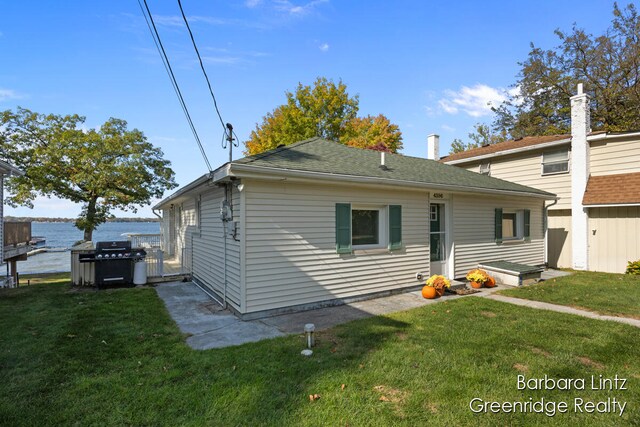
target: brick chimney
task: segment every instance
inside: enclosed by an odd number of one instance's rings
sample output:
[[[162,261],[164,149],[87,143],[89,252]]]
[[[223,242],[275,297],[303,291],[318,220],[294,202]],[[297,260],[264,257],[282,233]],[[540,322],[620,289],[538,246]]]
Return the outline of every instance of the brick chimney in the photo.
[[[582,201],[589,177],[589,144],[586,137],[590,131],[590,98],[583,90],[583,83],[577,85],[577,94],[570,98],[571,106],[571,172],[572,234],[573,268],[579,270],[588,270],[588,253],[589,229],[587,208],[583,208]]]
[[[439,152],[439,135],[435,134],[432,134],[427,136],[427,159],[438,160],[440,159]]]

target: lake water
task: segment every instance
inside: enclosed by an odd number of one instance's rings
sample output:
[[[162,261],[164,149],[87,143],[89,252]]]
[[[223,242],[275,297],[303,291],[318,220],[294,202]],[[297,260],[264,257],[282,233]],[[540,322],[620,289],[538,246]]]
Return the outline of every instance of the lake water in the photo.
[[[41,236],[46,238],[46,246],[53,250],[33,255],[25,261],[21,261],[17,263],[19,274],[31,274],[55,272],[70,272],[70,254],[68,250],[76,242],[83,239],[83,232],[79,230],[71,223],[37,222],[32,222],[32,236]],[[127,240],[127,233],[154,234],[160,233],[160,222],[109,222],[101,225],[93,232],[93,242],[106,241]]]
[[[72,223],[40,222],[32,222],[32,236],[42,236],[46,238],[46,246],[52,248],[71,248],[75,242],[83,239],[83,232],[75,227]],[[126,233],[156,234],[160,233],[160,222],[108,222],[99,226],[93,233],[93,242],[105,241],[127,240]]]

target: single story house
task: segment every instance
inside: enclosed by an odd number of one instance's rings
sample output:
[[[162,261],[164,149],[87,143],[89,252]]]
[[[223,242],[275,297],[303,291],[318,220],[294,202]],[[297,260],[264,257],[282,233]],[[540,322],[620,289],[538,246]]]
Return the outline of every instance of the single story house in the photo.
[[[547,260],[550,266],[605,272],[624,273],[628,261],[640,260],[640,131],[616,132],[591,132],[589,97],[579,84],[576,96],[571,97],[571,134],[524,137],[520,139],[480,147],[438,158],[438,138],[433,136],[429,142],[430,158],[471,171],[548,191],[558,195],[558,200],[546,202],[549,215]]]
[[[162,211],[163,242],[168,252],[182,260],[191,271],[193,280],[245,318],[255,318],[270,313],[304,309],[350,301],[413,288],[421,284],[417,277],[439,273],[451,278],[463,277],[480,262],[503,260],[536,265],[544,264],[544,235],[545,202],[557,198],[552,193],[476,173],[430,160],[355,148],[319,138],[314,138],[227,163],[187,185],[153,207]]]

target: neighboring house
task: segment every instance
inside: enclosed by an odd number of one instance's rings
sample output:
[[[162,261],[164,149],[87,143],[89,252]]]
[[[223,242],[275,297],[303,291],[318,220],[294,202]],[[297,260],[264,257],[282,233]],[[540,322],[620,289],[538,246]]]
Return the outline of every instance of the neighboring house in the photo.
[[[193,280],[246,318],[295,309],[304,309],[408,289],[420,284],[416,276],[442,273],[451,278],[463,276],[481,261],[506,260],[536,265],[544,264],[543,203],[556,197],[551,193],[475,173],[429,160],[354,148],[318,138],[314,138],[226,164],[184,187],[154,206],[163,211],[162,231],[166,247],[172,247],[176,257],[188,253]],[[496,222],[496,216],[512,215],[517,236],[502,238],[502,221]]]
[[[590,132],[589,98],[578,85],[578,95],[571,97],[571,134],[531,137],[481,147],[443,157],[439,161],[472,171],[555,193],[560,197],[556,202],[548,202],[548,262],[549,266],[618,273],[624,272],[628,261],[640,259],[640,132]],[[437,139],[431,138],[434,146]]]

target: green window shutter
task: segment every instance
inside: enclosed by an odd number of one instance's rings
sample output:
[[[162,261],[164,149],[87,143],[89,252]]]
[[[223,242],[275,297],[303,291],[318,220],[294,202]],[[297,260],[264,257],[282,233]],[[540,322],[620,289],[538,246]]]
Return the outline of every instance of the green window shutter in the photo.
[[[389,250],[396,250],[402,247],[402,205],[389,205]]]
[[[502,208],[496,208],[495,211],[495,240],[497,244],[501,244],[502,242],[503,233],[502,226],[502,217],[503,212]]]
[[[525,208],[524,213],[524,239],[526,240],[530,240],[531,236],[531,232],[530,221],[531,211]]]
[[[352,253],[351,240],[351,205],[348,203],[336,203],[336,250],[338,254]]]

